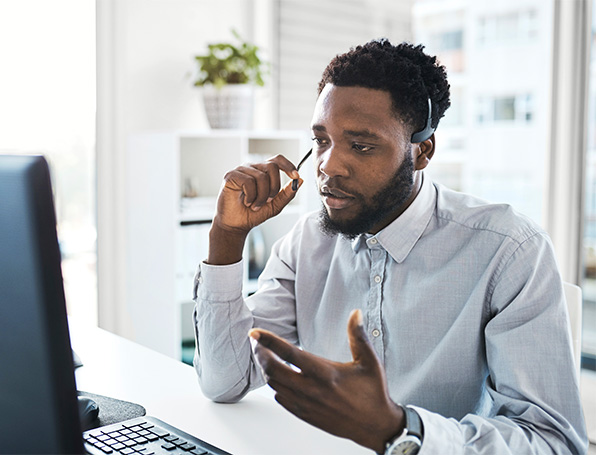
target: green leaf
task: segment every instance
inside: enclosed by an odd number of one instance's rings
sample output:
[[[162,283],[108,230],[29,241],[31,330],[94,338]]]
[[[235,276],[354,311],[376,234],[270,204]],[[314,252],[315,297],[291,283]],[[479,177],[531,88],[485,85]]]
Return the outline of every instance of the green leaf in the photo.
[[[239,42],[238,46],[231,43],[212,43],[207,45],[207,54],[194,56],[199,68],[199,73],[194,83],[195,86],[210,84],[220,87],[226,84],[237,83],[253,83],[260,86],[265,85],[263,76],[269,65],[258,57],[259,50],[258,46],[244,41],[238,32],[233,29],[232,34]]]

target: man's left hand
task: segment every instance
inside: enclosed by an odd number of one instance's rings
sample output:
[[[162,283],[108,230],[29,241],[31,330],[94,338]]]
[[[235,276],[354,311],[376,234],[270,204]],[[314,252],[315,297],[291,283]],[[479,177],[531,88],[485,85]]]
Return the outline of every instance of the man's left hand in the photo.
[[[301,419],[329,433],[352,440],[361,445],[382,453],[388,440],[403,431],[405,422],[402,408],[394,403],[389,396],[385,372],[367,337],[362,322],[362,314],[359,309],[351,313],[348,323],[348,335],[353,361],[346,363],[333,362],[301,350],[266,330],[252,329],[249,336],[258,341],[255,353],[271,387],[276,391],[275,399],[286,409]],[[284,361],[296,366],[300,371],[291,368]]]

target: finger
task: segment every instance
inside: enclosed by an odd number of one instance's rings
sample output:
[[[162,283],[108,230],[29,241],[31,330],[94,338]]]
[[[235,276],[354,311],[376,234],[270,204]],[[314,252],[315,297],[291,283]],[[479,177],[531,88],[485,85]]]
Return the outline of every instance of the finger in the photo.
[[[253,329],[249,332],[249,336],[258,341],[258,345],[266,348],[274,353],[283,360],[297,367],[303,371],[309,371],[312,364],[312,354],[303,351],[274,334],[273,333],[263,329]]]
[[[294,179],[299,179],[299,174],[294,164],[283,155],[277,155],[267,160],[268,161],[274,163],[278,166],[280,170],[284,172],[289,178]]]
[[[364,328],[362,312],[358,309],[351,312],[348,322],[348,339],[354,362],[367,366],[377,365],[379,362],[378,358],[369,340]]]
[[[281,188],[281,178],[279,166],[275,163],[267,161],[268,162],[256,164],[255,168],[263,172],[263,175],[266,180],[263,182],[263,186],[259,188],[259,198],[255,201],[255,205],[259,207],[272,200],[279,192]]]
[[[287,183],[277,195],[271,201],[272,212],[272,216],[279,214],[295,197],[298,188],[302,185],[303,181],[302,179],[298,179],[299,184],[294,191],[294,187],[293,180]]]
[[[256,179],[262,172],[251,167],[243,165],[236,168],[228,172],[224,177],[224,189],[228,189],[234,191],[239,191],[240,193],[239,197],[245,206],[249,206],[253,203],[257,196],[257,188]]]
[[[269,383],[272,377],[283,383],[287,382],[289,376],[296,374],[292,368],[282,361],[274,352],[259,344],[254,347],[255,358],[263,371]]]
[[[244,202],[245,206],[250,207],[254,210],[258,210],[261,207],[274,195],[279,191],[280,187],[279,171],[276,166],[275,169],[270,169],[270,165],[262,163],[252,165],[239,167],[238,169],[245,177],[242,183],[242,188],[244,195]]]
[[[299,397],[295,395],[291,389],[285,388],[284,391],[280,391],[273,386],[272,387],[276,392],[274,397],[277,402],[288,411],[300,418],[304,420],[304,412],[305,402],[302,396]]]

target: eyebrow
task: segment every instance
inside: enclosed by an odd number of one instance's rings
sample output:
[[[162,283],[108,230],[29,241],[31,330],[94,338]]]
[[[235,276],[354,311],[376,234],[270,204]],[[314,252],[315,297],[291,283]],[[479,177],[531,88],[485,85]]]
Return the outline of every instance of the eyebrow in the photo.
[[[378,134],[371,131],[367,129],[360,130],[344,130],[342,135],[349,137],[355,137],[380,140],[382,138]],[[327,131],[325,126],[317,124],[311,126],[311,130],[318,132],[325,132]]]

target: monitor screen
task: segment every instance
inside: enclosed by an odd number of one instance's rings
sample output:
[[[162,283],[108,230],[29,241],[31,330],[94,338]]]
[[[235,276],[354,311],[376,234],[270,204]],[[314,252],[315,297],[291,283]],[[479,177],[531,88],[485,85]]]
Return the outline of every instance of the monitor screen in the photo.
[[[83,453],[74,374],[61,269],[61,258],[57,239],[55,214],[49,170],[46,160],[40,156],[0,155],[0,430],[0,453]]]

